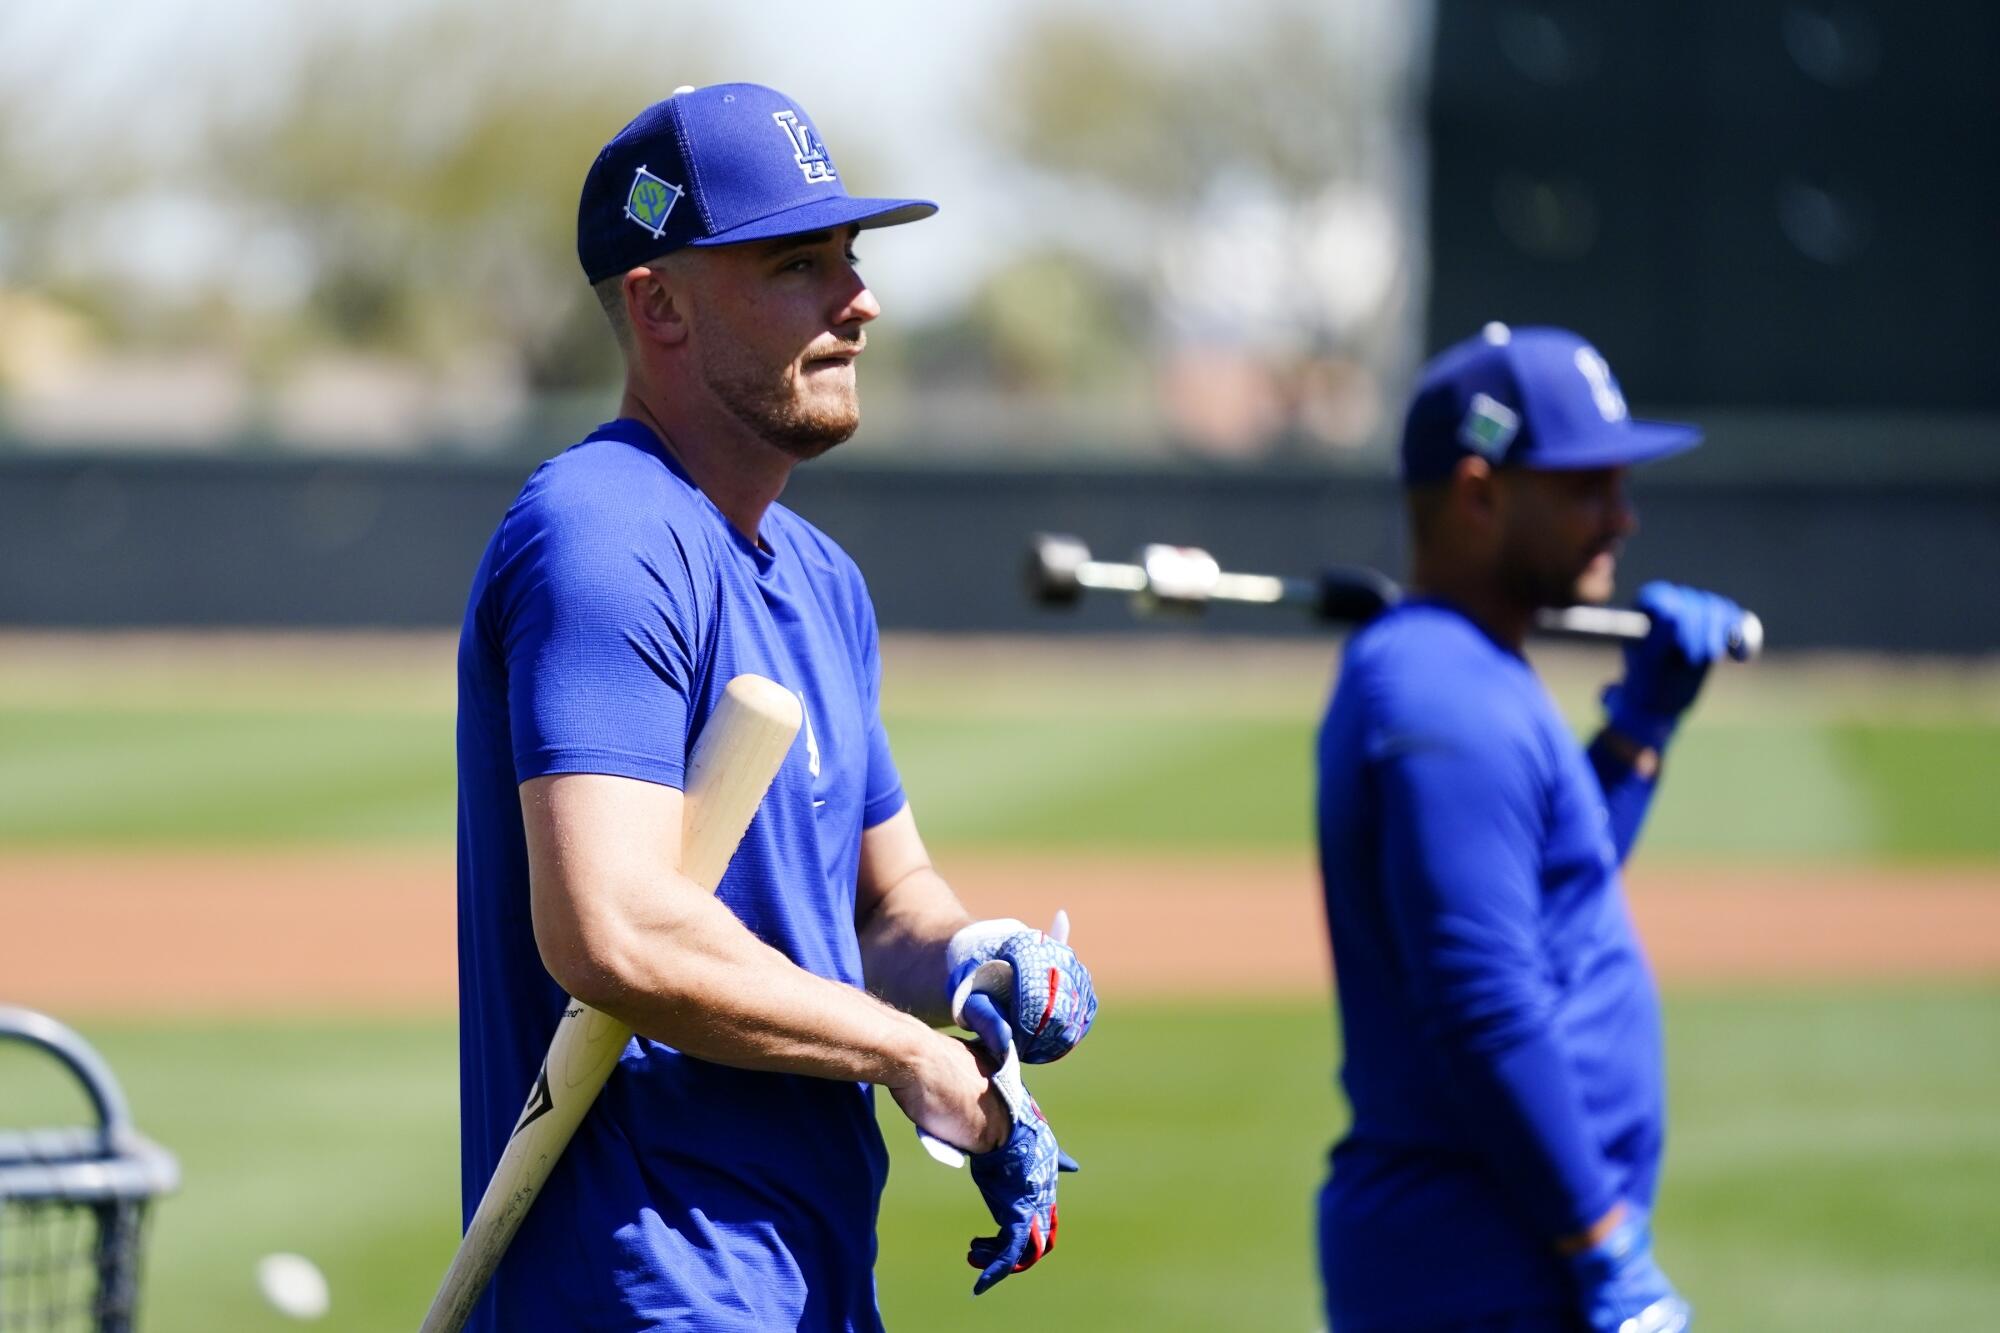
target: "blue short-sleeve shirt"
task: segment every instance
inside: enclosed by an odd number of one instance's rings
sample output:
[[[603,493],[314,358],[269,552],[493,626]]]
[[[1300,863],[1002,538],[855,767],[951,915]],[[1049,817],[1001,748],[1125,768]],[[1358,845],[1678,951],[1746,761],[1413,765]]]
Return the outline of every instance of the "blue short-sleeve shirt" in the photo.
[[[532,930],[519,784],[547,774],[595,772],[681,787],[687,757],[727,683],[741,672],[768,676],[801,696],[806,722],[717,891],[750,930],[808,972],[859,987],[863,982],[854,911],[861,835],[905,804],[878,710],[880,676],[875,615],[858,568],[830,539],[778,504],[769,508],[755,544],[736,531],[643,424],[620,419],[536,470],[496,530],[476,573],[460,639],[458,870],[463,1210],[469,1220],[532,1085],[566,997],[541,964]],[[876,1210],[887,1167],[867,1085],[725,1068],[636,1036],[520,1229],[470,1327],[483,1330],[878,1328],[872,1277]]]

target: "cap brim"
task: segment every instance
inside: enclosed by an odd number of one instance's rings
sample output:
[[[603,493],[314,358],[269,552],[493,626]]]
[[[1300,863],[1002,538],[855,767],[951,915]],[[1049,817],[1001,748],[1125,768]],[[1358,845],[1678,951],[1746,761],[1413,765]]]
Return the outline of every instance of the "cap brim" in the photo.
[[[689,241],[691,246],[720,246],[780,238],[854,225],[866,229],[898,225],[927,218],[938,211],[936,204],[928,200],[860,198],[838,195],[775,213],[718,234]]]
[[[1687,451],[1702,443],[1703,431],[1692,424],[1639,420],[1629,420],[1623,428],[1607,432],[1586,446],[1565,450],[1559,461],[1523,460],[1525,466],[1533,470],[1580,470],[1637,465],[1654,461]]]

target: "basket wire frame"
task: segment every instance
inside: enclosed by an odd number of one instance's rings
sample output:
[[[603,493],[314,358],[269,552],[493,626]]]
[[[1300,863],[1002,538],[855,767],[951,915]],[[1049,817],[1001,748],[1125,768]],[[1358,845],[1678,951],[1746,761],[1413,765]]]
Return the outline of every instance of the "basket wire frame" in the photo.
[[[178,1168],[172,1156],[136,1132],[117,1081],[99,1055],[72,1030],[35,1011],[0,1005],[0,1040],[21,1040],[61,1062],[79,1080],[97,1113],[96,1127],[0,1131],[0,1333],[135,1333],[147,1218],[152,1200],[178,1186]]]

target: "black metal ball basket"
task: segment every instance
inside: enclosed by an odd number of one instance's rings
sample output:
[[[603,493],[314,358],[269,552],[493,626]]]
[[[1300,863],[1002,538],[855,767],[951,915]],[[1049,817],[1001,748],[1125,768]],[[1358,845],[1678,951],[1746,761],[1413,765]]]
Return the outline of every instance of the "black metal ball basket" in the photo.
[[[119,1085],[106,1063],[78,1034],[50,1017],[27,1009],[0,1005],[0,1040],[26,1043],[64,1065],[83,1087],[96,1113],[97,1125],[36,1129],[0,1129],[0,1329],[8,1333],[131,1333],[135,1326],[146,1216],[152,1200],[178,1187],[179,1171],[174,1157],[136,1132]]]

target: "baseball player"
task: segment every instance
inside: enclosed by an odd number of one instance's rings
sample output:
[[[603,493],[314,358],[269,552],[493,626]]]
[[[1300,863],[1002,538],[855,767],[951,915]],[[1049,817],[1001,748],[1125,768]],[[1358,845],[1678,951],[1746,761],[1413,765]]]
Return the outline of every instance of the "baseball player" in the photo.
[[[1682,587],[1649,583],[1636,598],[1654,628],[1626,651],[1623,680],[1606,691],[1606,723],[1586,750],[1573,739],[1521,649],[1537,608],[1608,599],[1620,544],[1637,528],[1625,487],[1629,467],[1695,446],[1695,427],[1633,420],[1604,358],[1572,332],[1494,325],[1426,366],[1407,416],[1400,456],[1414,540],[1413,596],[1354,635],[1318,741],[1318,829],[1345,1053],[1342,1079],[1354,1113],[1320,1197],[1320,1257],[1330,1326],[1339,1333],[1405,1330],[1667,1333],[1687,1327],[1690,1310],[1653,1260],[1648,1227],[1663,1142],[1662,1053],[1656,992],[1627,911],[1618,870],[1635,843],[1673,730],[1743,615],[1728,599]]]
[[[855,269],[858,232],[930,216],[929,201],[851,197],[806,111],[769,87],[735,84],[678,90],[617,133],[589,169],[578,208],[577,253],[624,352],[628,378],[618,417],[534,472],[493,535],[472,584],[459,655],[459,916],[463,1201],[468,1220],[519,1115],[567,993],[627,1023],[637,1034],[525,1220],[470,1325],[481,1330],[877,1329],[874,1227],[887,1167],[871,1089],[880,1084],[916,1126],[965,1151],[1000,1232],[971,1244],[978,1292],[1034,1263],[1056,1240],[1058,1147],[1032,1100],[989,1077],[1009,1044],[1029,1063],[1061,1057],[1088,1032],[1097,1005],[1088,972],[1065,945],[1016,921],[974,922],[929,862],[880,722],[877,623],[861,573],[833,541],[775,501],[793,467],[843,442],[857,428],[856,363],[880,306]],[[801,696],[806,723],[714,897],[676,874],[685,761],[728,680],[746,671],[769,676]],[[1021,983],[961,1011],[984,1040],[976,1047],[936,1032],[961,981],[998,961]]]

